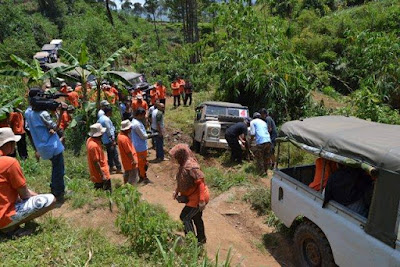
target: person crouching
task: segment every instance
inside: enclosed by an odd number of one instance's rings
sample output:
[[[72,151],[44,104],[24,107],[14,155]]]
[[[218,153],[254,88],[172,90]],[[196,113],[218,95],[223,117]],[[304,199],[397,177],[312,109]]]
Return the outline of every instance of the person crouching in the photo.
[[[107,159],[104,154],[102,147],[101,138],[105,132],[107,128],[102,127],[100,123],[96,123],[90,126],[89,137],[86,144],[87,150],[87,155],[90,178],[93,183],[95,188],[98,189],[111,190],[110,174]]]
[[[129,120],[124,120],[121,124],[121,132],[118,136],[117,140],[121,158],[122,163],[124,170],[123,179],[124,177],[124,183],[129,183],[133,185],[137,183],[139,178],[138,171],[138,159],[137,154],[130,137],[132,124]]]
[[[28,189],[27,184],[20,165],[17,159],[7,156],[14,153],[15,149],[15,145],[21,138],[21,136],[15,136],[11,128],[1,128],[0,131],[0,231],[9,236],[15,235],[19,236],[23,234],[18,227],[18,226],[42,215],[55,207],[56,199],[53,194],[38,194]]]

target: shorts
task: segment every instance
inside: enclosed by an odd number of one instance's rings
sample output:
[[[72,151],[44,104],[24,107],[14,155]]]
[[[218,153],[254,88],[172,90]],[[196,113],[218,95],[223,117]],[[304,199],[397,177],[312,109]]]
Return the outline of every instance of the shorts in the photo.
[[[41,195],[33,196],[27,199],[17,203],[15,203],[15,211],[16,211],[15,215],[11,216],[11,218],[9,218],[13,221],[5,227],[3,228],[6,228],[14,225],[17,224],[31,215],[41,210],[48,207],[54,202],[55,198],[56,197],[52,194],[39,194]]]

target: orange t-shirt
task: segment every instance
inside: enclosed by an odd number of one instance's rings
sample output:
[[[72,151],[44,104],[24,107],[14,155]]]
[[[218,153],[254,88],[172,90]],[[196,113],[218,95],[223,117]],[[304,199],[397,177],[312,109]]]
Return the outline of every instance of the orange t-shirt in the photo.
[[[97,170],[95,166],[95,162],[99,162],[100,166],[101,169],[105,176],[105,178],[109,179],[110,175],[109,170],[107,159],[104,154],[103,149],[102,151],[101,139],[96,139],[92,137],[89,137],[86,144],[87,150],[87,154],[88,164],[90,176],[91,181],[95,183],[102,183],[103,181],[101,175]]]
[[[69,93],[68,94],[68,99],[70,102],[74,107],[78,107],[79,105],[79,100],[78,102],[79,97],[78,93],[74,91]]]
[[[178,82],[173,82],[172,84],[171,82],[171,87],[173,96],[177,96],[180,95],[180,86]]]
[[[111,90],[105,90],[104,93],[107,99],[111,104],[115,104],[116,101],[118,96],[114,94]]]
[[[60,88],[60,92],[64,94],[67,94],[68,93],[67,88],[67,86],[63,86]]]
[[[155,86],[157,93],[158,91],[158,95],[159,99],[165,99],[166,95],[166,87],[162,85],[163,86],[159,86],[156,84],[154,84],[154,88]]]
[[[13,112],[11,113],[10,114],[10,125],[15,135],[16,134],[21,135],[25,133],[24,126],[24,119],[22,113],[18,112]]]
[[[26,181],[19,163],[15,158],[0,155],[0,229],[5,227],[12,222],[11,217],[16,214],[15,207],[15,203],[19,197],[17,189],[26,186]]]
[[[138,100],[134,100],[132,103],[132,107],[133,111],[135,111],[140,107],[141,107],[146,110],[148,110],[148,105],[146,101],[143,100],[142,99],[140,103]]]
[[[64,111],[62,115],[61,114],[61,118],[59,126],[60,129],[65,130],[68,126],[69,124],[72,120],[71,116],[69,115],[67,111]]]
[[[197,207],[198,207],[200,201],[203,201],[207,203],[209,202],[209,192],[208,187],[205,185],[203,177],[199,179],[196,179],[195,184],[192,188],[184,192],[181,192],[181,195],[186,196],[187,196],[189,201],[186,205],[187,206],[196,208]]]
[[[326,162],[325,169],[324,180],[322,190],[326,187],[327,182],[330,175],[337,170],[337,165],[335,162],[321,158],[316,159],[315,169],[315,173],[313,182],[309,184],[309,187],[312,188],[317,191],[320,191],[321,187],[322,174],[324,166],[324,161]]]
[[[156,89],[152,89],[150,92],[151,102],[153,106],[158,98],[159,100],[159,93]]]
[[[138,168],[137,164],[133,165],[129,157],[128,156],[129,153],[132,153],[133,156],[135,161],[138,162],[138,159],[136,151],[134,147],[130,138],[125,134],[121,132],[118,136],[118,146],[123,167],[125,171],[133,170]]]
[[[82,86],[78,85],[80,86],[76,86],[74,91],[78,93],[80,99],[81,98],[83,97]]]
[[[116,100],[119,100],[119,92],[115,87],[111,87],[110,90],[116,97]]]
[[[179,93],[182,94],[183,94],[184,90],[185,81],[182,79],[181,79],[177,80],[177,81],[179,85]]]
[[[134,92],[133,90],[131,95],[134,97],[136,97],[138,94],[143,95],[143,92],[139,89],[135,89]]]

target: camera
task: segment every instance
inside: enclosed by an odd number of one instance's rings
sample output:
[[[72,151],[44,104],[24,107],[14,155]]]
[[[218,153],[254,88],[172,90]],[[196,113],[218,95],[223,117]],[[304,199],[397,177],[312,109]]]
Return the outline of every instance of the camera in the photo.
[[[31,104],[33,110],[37,111],[48,110],[53,111],[57,109],[60,105],[61,103],[54,100],[60,97],[68,97],[68,95],[67,94],[57,93],[52,93],[44,92],[39,88],[30,88],[29,93],[29,100]]]

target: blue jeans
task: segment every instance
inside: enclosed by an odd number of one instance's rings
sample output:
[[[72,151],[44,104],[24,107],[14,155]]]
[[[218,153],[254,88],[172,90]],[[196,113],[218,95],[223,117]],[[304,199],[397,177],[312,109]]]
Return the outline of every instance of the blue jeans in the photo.
[[[65,190],[64,177],[65,171],[64,166],[64,162],[63,153],[54,156],[50,159],[52,163],[52,170],[51,183],[50,185],[52,194],[57,197],[64,194]]]
[[[155,136],[154,138],[156,149],[156,158],[159,159],[164,159],[164,151],[163,149],[164,141],[162,136]]]

